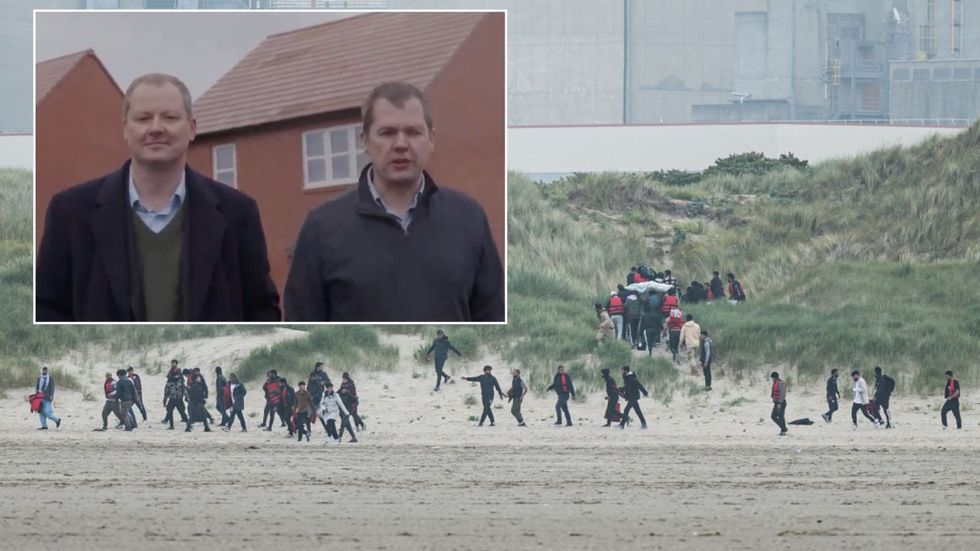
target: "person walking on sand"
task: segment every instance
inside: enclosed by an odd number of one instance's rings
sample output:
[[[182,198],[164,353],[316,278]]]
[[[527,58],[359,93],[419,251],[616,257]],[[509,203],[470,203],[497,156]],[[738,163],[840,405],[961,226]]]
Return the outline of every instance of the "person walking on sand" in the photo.
[[[147,415],[143,400],[142,389],[142,383],[141,378],[134,370],[133,366],[128,366],[127,371],[127,375],[133,383],[136,393],[136,400],[135,405],[140,412],[144,423],[147,421]]]
[[[565,366],[559,365],[552,384],[545,390],[549,391],[554,390],[558,396],[555,408],[557,419],[555,425],[562,425],[562,416],[564,413],[565,422],[566,426],[573,426],[568,406],[569,397],[575,397],[576,393],[572,380],[569,374],[565,372]]]
[[[778,373],[774,371],[770,374],[772,381],[771,397],[773,404],[771,418],[777,425],[780,429],[779,436],[785,436],[788,431],[785,421],[787,388],[785,381],[781,380]]]
[[[306,383],[301,380],[295,393],[295,404],[293,412],[296,420],[295,423],[297,435],[297,441],[302,441],[305,434],[308,443],[310,440],[310,435],[308,429],[308,421],[313,404],[312,397],[306,388]]]
[[[240,383],[235,373],[230,373],[229,378],[228,385],[231,398],[231,413],[229,416],[228,423],[224,429],[226,432],[230,430],[236,418],[240,421],[241,428],[241,432],[247,432],[243,412],[245,405],[244,401],[247,393],[244,384]]]
[[[216,381],[215,379],[216,391],[215,396],[216,400],[215,407],[221,415],[220,427],[229,424],[229,417],[227,412],[230,406],[226,391],[228,384],[228,380],[224,377],[221,366],[215,366]]]
[[[359,398],[355,383],[347,371],[342,374],[342,380],[340,388],[338,391],[345,403],[350,413],[350,417],[354,420],[354,426],[359,430],[364,431],[365,425],[358,412]]]
[[[607,367],[600,370],[605,383],[606,397],[607,403],[604,417],[606,420],[604,427],[610,427],[612,423],[619,422],[621,417],[618,411],[618,406],[620,394],[620,390]]]
[[[333,384],[328,382],[325,387],[324,395],[322,397],[318,414],[325,424],[327,436],[326,443],[340,444],[341,440],[337,428],[337,423],[340,413],[349,414],[342,400],[334,391]]]
[[[699,354],[699,358],[705,382],[705,391],[711,391],[712,380],[711,363],[713,358],[712,351],[712,343],[707,330],[701,328],[701,334]]]
[[[959,400],[961,394],[960,383],[955,379],[952,370],[945,371],[946,383],[944,387],[944,396],[945,400],[941,412],[941,418],[943,430],[947,430],[947,413],[952,412],[957,424],[957,430],[962,429],[962,421],[960,413]]]
[[[519,427],[526,427],[522,414],[521,409],[524,398],[528,392],[528,388],[521,377],[520,369],[514,369],[511,388],[507,391],[508,400],[512,403],[511,412],[517,421]]]
[[[180,416],[181,422],[186,424],[187,420],[187,416],[185,412],[184,401],[186,394],[186,387],[182,374],[176,367],[176,359],[172,363],[173,367],[168,374],[168,378],[165,386],[163,404],[166,410],[166,415],[162,423],[169,424],[168,430],[174,430],[174,423],[173,412],[176,409]]]
[[[880,426],[876,418],[870,413],[869,408],[870,398],[867,384],[858,370],[854,370],[851,375],[855,385],[853,389],[854,393],[854,401],[852,405],[851,415],[852,423],[852,430],[858,429],[857,420],[857,412],[860,411],[868,420],[872,422],[875,428],[879,428]]]
[[[840,393],[838,387],[838,369],[832,369],[831,374],[826,383],[826,398],[828,405],[828,411],[821,416],[827,424],[831,422],[833,413],[838,410],[838,401],[840,397]]]
[[[263,386],[263,390],[266,398],[266,403],[263,415],[263,421],[260,427],[267,431],[271,431],[274,424],[276,415],[278,411],[282,393],[282,388],[280,387],[279,378],[276,370],[269,370],[267,379]]]
[[[884,422],[886,430],[892,428],[890,420],[890,396],[894,390],[896,385],[895,380],[888,375],[884,374],[880,366],[876,366],[874,370],[875,374],[875,396],[873,401],[872,412],[880,424]],[[883,420],[879,408],[883,410],[885,415]]]
[[[188,419],[185,431],[191,432],[193,423],[200,422],[204,424],[204,432],[211,432],[205,407],[207,396],[207,391],[203,377],[198,373],[192,373],[191,378],[191,383],[187,389],[188,401]]]
[[[612,339],[614,335],[614,324],[604,307],[599,303],[595,303],[594,308],[596,312],[598,320],[598,325],[596,337],[597,341],[601,343]]]
[[[667,321],[666,327],[669,337],[669,348],[672,354],[672,361],[676,363],[680,345],[682,329],[685,324],[683,314],[679,308],[673,308],[670,312]]]
[[[206,380],[202,374],[199,367],[195,367],[192,371],[194,378],[200,381],[200,383],[203,387],[203,391],[205,399],[205,403],[202,407],[202,409],[205,414],[209,423],[214,424],[214,417],[211,415],[206,406],[206,400],[209,396],[209,388],[207,384]]]
[[[491,408],[494,397],[494,389],[502,400],[504,396],[496,378],[491,374],[492,366],[486,365],[483,369],[483,374],[471,377],[463,377],[464,381],[477,382],[480,384],[481,390],[483,409],[478,426],[483,426],[486,419],[490,419],[490,426],[495,426],[495,419]]]
[[[53,411],[52,405],[55,389],[54,379],[49,373],[48,367],[43,366],[35,385],[35,392],[42,395],[42,401],[41,408],[38,412],[41,426],[37,430],[48,430],[47,421],[51,420],[55,422],[56,428],[60,428],[61,421],[60,417],[56,416]]]
[[[458,349],[451,343],[447,335],[441,330],[437,330],[437,336],[425,354],[425,361],[429,362],[434,351],[435,370],[437,378],[434,391],[439,391],[443,380],[447,383],[451,380],[451,377],[444,373],[443,369],[448,356],[448,352],[451,351],[457,354],[457,356],[462,356]]]
[[[695,376],[699,375],[699,371],[698,354],[700,345],[701,327],[695,322],[693,314],[687,314],[686,321],[682,326],[680,338],[681,344],[685,349],[691,375]]]
[[[295,436],[295,428],[293,424],[292,415],[294,409],[295,391],[284,377],[279,377],[280,393],[280,401],[277,408],[277,412],[282,422],[287,428],[289,437]]]
[[[621,369],[624,383],[623,390],[623,394],[627,402],[627,405],[622,414],[619,428],[624,429],[629,419],[629,414],[631,410],[635,412],[641,423],[641,429],[647,429],[648,425],[638,403],[641,393],[645,396],[649,395],[647,390],[639,382],[635,373],[630,370],[629,366],[623,366]]]
[[[351,424],[351,419],[355,417],[356,413],[356,391],[352,392],[353,384],[348,373],[342,373],[342,382],[340,387],[336,392],[343,402],[348,412],[347,414],[341,413],[341,424],[339,432],[339,436],[342,440],[345,431],[350,433],[351,437],[350,443],[356,443],[358,440],[354,428]],[[350,380],[350,384],[346,387],[343,385]],[[359,416],[354,424],[359,424]]]
[[[136,391],[133,383],[127,375],[126,370],[120,369],[116,373],[117,377],[116,386],[116,397],[119,403],[118,407],[123,419],[124,426],[126,431],[132,431],[136,426],[135,419],[132,413],[132,406],[136,399]]]
[[[103,387],[105,398],[104,406],[101,414],[102,422],[102,427],[99,429],[95,429],[95,431],[104,431],[108,430],[108,418],[110,413],[114,414],[122,424],[127,423],[119,409],[119,405],[116,392],[116,383],[111,372],[106,372]]]

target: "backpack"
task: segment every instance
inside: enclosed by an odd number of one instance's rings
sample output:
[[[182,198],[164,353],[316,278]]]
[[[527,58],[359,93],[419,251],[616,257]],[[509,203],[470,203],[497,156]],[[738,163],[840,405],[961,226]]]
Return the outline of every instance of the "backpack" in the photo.
[[[655,275],[650,267],[644,265],[638,266],[638,271],[645,279],[649,280],[653,280]]]

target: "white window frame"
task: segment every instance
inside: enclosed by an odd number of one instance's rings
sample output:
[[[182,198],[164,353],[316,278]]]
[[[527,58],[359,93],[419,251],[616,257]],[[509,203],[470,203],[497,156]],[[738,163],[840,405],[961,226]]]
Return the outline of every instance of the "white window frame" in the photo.
[[[212,178],[215,180],[220,182],[219,173],[230,173],[232,182],[229,186],[237,189],[237,149],[235,143],[228,143],[212,146]],[[222,148],[231,148],[232,160],[232,165],[231,169],[225,169],[219,170],[217,164],[218,150]]]
[[[357,157],[365,152],[359,139],[361,123],[331,126],[303,132],[301,136],[301,144],[303,155],[303,190],[326,188],[356,183],[359,179],[360,171],[357,165]],[[339,130],[347,130],[348,148],[346,154],[348,158],[350,178],[333,178],[333,171],[332,158],[341,154],[332,154],[331,147],[330,133]],[[310,181],[309,164],[310,160],[322,160],[325,168],[325,179],[321,181]],[[311,155],[307,148],[307,136],[320,134],[324,148],[323,154]]]

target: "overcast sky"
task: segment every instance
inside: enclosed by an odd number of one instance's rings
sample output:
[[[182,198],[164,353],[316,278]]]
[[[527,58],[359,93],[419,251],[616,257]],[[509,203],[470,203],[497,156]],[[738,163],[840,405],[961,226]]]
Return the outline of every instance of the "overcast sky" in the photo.
[[[163,72],[178,76],[186,83],[195,99],[201,95],[268,35],[357,15],[351,12],[320,12],[288,13],[256,10],[248,13],[152,12],[108,12],[38,13],[36,20],[36,58],[38,62],[92,48],[123,91],[136,76],[152,72]]]

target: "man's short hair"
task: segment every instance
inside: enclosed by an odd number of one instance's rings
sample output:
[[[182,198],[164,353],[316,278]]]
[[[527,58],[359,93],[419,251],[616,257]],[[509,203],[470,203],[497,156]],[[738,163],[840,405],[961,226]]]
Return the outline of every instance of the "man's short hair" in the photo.
[[[121,377],[126,375],[126,371],[122,369],[118,369],[116,373],[117,375]]]
[[[949,370],[948,369],[945,373],[945,375],[949,376],[953,376],[953,371]]]
[[[686,316],[687,321],[693,321],[694,319],[694,318],[693,314],[688,313]]]
[[[131,366],[130,365],[127,369],[127,372],[132,371],[134,371],[134,368]]]
[[[858,370],[854,370],[853,372],[852,370],[851,376],[858,375],[860,375],[860,372]]]
[[[428,130],[433,130],[431,109],[421,90],[407,82],[394,81],[381,84],[375,87],[368,96],[362,107],[362,131],[364,135],[368,134],[373,123],[374,113],[374,106],[379,99],[384,99],[401,109],[409,99],[418,99],[422,107],[424,119]]]
[[[778,372],[773,371],[770,375],[772,379],[778,379],[779,377],[779,376]]]
[[[876,366],[874,369],[874,370],[876,374],[880,374],[882,373],[882,369],[880,366]]]
[[[166,84],[170,84],[176,87],[181,94],[183,102],[188,118],[193,118],[192,103],[191,95],[185,83],[176,77],[165,73],[150,73],[138,77],[130,84],[126,91],[124,96],[123,115],[123,120],[127,119],[130,106],[130,99],[133,93],[138,86],[144,84],[160,86]]]
[[[835,368],[831,370],[831,374],[834,375],[832,374],[836,374],[838,373],[838,369]]]

